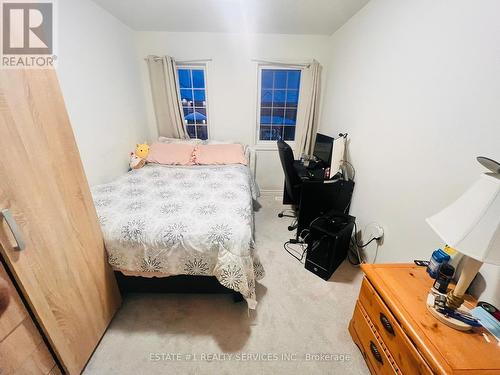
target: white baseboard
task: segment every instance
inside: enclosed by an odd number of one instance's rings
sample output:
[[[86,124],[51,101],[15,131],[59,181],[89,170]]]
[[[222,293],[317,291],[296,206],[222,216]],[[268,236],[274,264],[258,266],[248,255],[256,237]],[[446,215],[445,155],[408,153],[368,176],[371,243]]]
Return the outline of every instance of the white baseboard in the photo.
[[[260,191],[261,195],[270,196],[270,195],[283,196],[283,190],[281,189],[274,190],[270,189],[261,189]]]
[[[273,189],[268,190],[264,189],[265,190],[260,190],[261,196],[261,197],[272,198],[276,201],[281,203],[283,199],[283,190],[271,190]]]

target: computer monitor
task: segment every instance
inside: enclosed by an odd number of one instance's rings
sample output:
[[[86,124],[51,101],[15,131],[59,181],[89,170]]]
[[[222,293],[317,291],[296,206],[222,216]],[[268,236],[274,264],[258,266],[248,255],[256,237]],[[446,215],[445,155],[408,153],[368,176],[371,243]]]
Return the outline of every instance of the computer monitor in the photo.
[[[325,164],[325,166],[330,166],[332,154],[334,138],[318,133],[317,132],[316,139],[313,154],[314,156]]]

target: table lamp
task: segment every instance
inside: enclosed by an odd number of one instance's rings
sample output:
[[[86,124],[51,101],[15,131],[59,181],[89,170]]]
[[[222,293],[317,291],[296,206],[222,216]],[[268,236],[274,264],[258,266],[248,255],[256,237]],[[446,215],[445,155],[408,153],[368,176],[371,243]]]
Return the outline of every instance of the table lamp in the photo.
[[[430,226],[444,242],[464,255],[462,272],[454,290],[447,293],[446,306],[454,310],[460,307],[464,300],[464,295],[483,263],[488,263],[500,265],[500,163],[487,158],[478,156],[477,160],[492,172],[482,174],[477,182],[470,187],[465,193],[449,206],[426,220]]]

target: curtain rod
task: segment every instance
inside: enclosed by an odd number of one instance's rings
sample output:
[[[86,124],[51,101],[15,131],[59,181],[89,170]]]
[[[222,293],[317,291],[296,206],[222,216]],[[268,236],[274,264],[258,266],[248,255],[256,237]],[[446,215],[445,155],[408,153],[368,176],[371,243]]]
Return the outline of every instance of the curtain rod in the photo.
[[[312,62],[301,62],[303,63],[298,62],[294,63],[295,62],[288,62],[276,60],[276,61],[269,60],[253,59],[250,61],[265,64],[273,65],[292,66],[297,66],[309,68],[310,67]]]
[[[185,60],[176,60],[174,59],[176,63],[182,63],[184,64],[189,63],[206,62],[210,62],[213,60],[211,59],[203,59]],[[154,61],[161,61],[163,57],[155,56],[153,58]],[[144,58],[145,61],[148,61],[148,58]]]

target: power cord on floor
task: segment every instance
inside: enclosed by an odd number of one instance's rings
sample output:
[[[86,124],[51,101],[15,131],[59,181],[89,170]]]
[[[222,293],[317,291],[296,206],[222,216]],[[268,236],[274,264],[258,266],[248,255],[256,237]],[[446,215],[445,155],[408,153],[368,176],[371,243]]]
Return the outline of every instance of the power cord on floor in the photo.
[[[308,245],[305,243],[301,242],[297,242],[293,243],[290,239],[289,241],[285,242],[283,246],[286,251],[301,263],[304,258],[305,254],[306,254]],[[300,249],[300,251],[291,247],[292,243],[294,245],[299,245]]]
[[[309,235],[312,224],[322,217],[322,216],[315,218],[310,224],[309,228],[303,229],[298,236],[299,240],[290,240],[284,243],[283,247],[287,252],[300,262],[302,262],[308,250],[308,244],[304,242]],[[366,244],[359,244],[356,238],[358,231],[356,222],[354,222],[354,235],[351,237],[349,249],[347,255],[348,261],[354,266],[358,266],[366,262],[359,251],[369,245],[374,241],[378,241],[379,237],[372,237]],[[301,249],[295,249],[290,245],[298,245]],[[321,242],[324,238],[319,241],[315,241],[315,244]],[[315,246],[314,244],[311,250],[314,250]],[[306,236],[302,237],[305,232]]]
[[[355,233],[354,237],[353,237],[357,247],[359,248],[363,248],[367,246],[374,241],[379,239],[377,237],[373,237],[365,244],[359,244],[356,239],[356,236],[358,232],[356,222],[354,222],[354,227]]]
[[[308,248],[308,244],[305,242],[310,233],[310,228],[312,224],[322,217],[320,216],[312,220],[308,228],[303,229],[299,234],[298,240],[290,240],[284,243],[284,249],[291,255],[296,259],[301,262],[303,261],[304,257],[307,252]],[[298,250],[293,248],[291,245],[299,245],[300,249]],[[293,226],[298,222],[296,218],[292,226]],[[302,236],[306,233],[304,237]]]
[[[349,252],[348,250],[347,258],[351,265],[358,267],[361,264],[365,263],[364,259],[362,258],[360,253],[359,251],[359,247],[357,246],[355,241],[353,237],[352,236],[350,243]]]
[[[353,266],[358,266],[366,262],[362,257],[360,253],[360,249],[365,248],[374,241],[376,241],[380,238],[376,237],[372,237],[367,243],[363,244],[359,244],[356,237],[358,233],[356,222],[354,224],[354,233],[352,237],[351,236],[350,247],[348,253],[348,260]],[[352,257],[357,257],[354,261]],[[378,246],[377,249],[378,252]]]

